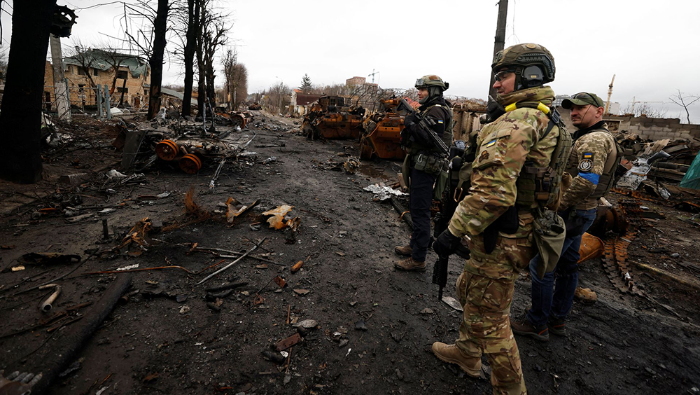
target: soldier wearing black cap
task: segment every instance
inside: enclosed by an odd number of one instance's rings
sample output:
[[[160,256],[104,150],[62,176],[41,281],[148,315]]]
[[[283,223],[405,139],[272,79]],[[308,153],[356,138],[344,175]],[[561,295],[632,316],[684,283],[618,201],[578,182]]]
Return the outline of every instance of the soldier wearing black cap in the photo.
[[[564,193],[558,213],[566,220],[566,236],[561,256],[554,271],[547,273],[541,278],[536,275],[538,255],[530,263],[530,270],[532,277],[532,305],[523,319],[511,322],[511,326],[515,334],[529,336],[542,341],[549,340],[549,332],[558,335],[565,335],[565,320],[571,309],[578,282],[578,268],[579,252],[582,236],[594,221],[599,198],[603,197],[613,186],[614,174],[621,158],[621,150],[602,119],[604,111],[604,102],[594,93],[581,92],[562,102],[562,107],[571,110],[571,120],[577,130],[573,135],[574,144],[566,171],[573,178],[570,186]]]

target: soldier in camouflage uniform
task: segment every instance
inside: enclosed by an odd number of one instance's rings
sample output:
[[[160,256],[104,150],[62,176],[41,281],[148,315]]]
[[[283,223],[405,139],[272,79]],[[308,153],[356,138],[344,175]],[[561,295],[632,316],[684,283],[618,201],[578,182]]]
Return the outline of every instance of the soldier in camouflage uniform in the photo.
[[[403,175],[407,185],[410,185],[410,212],[414,226],[409,245],[395,247],[395,252],[408,258],[400,260],[394,264],[396,269],[408,271],[424,271],[426,266],[425,261],[430,239],[430,209],[433,197],[433,187],[439,174],[444,171],[447,164],[445,157],[425,133],[416,123],[416,119],[412,114],[405,117],[405,127],[401,137],[402,145],[406,147],[407,154],[404,163]],[[443,97],[443,92],[449,88],[449,84],[436,75],[426,75],[417,80],[415,86],[418,90],[419,101],[420,105],[418,111],[423,118],[430,119],[432,131],[449,146],[452,142],[452,118],[451,105]]]
[[[532,305],[524,318],[511,324],[514,333],[545,341],[549,340],[549,332],[558,335],[565,335],[565,320],[571,308],[578,281],[578,270],[579,250],[583,233],[589,228],[595,219],[599,199],[612,188],[614,174],[620,159],[617,143],[602,119],[605,104],[596,94],[581,92],[563,101],[562,106],[567,109],[571,109],[571,121],[577,129],[573,136],[575,142],[568,162],[567,171],[573,179],[569,188],[564,194],[559,208],[560,214],[566,221],[566,236],[561,256],[554,272],[545,273],[541,279],[536,272],[539,255],[534,258],[530,264],[530,271],[532,279]]]
[[[434,354],[443,361],[456,364],[471,377],[480,377],[482,353],[486,354],[492,370],[491,379],[494,394],[526,394],[526,389],[517,345],[510,328],[509,315],[514,289],[514,283],[520,270],[526,267],[536,252],[531,234],[534,222],[532,211],[538,203],[520,205],[520,197],[528,194],[519,190],[516,183],[525,165],[541,168],[549,166],[561,132],[558,126],[551,127],[550,120],[546,114],[555,96],[553,90],[543,84],[554,80],[555,68],[553,55],[543,46],[528,43],[512,46],[496,54],[492,67],[495,77],[494,87],[498,92],[496,108],[491,106],[491,119],[495,119],[480,131],[477,138],[476,158],[473,163],[469,194],[460,202],[447,230],[440,235],[434,244],[435,251],[441,256],[454,252],[462,237],[469,235],[471,255],[457,281],[457,293],[464,309],[463,321],[460,326],[459,337],[453,345],[436,342],[432,347]],[[518,203],[517,210],[507,233],[499,230],[493,250],[486,247],[484,233],[502,215],[510,211]]]

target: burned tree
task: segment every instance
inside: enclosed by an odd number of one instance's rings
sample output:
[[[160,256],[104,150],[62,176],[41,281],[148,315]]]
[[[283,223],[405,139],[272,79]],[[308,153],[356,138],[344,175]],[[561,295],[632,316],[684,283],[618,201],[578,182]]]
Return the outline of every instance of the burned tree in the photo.
[[[85,45],[79,40],[75,40],[73,44],[73,49],[67,58],[68,60],[73,61],[73,65],[78,68],[79,75],[85,76],[91,88],[97,85],[92,76],[92,71],[98,62],[98,57],[93,56],[92,49]]]
[[[228,49],[222,61],[225,80],[226,80],[226,94],[229,96],[227,100],[230,105],[229,109],[233,110],[237,109],[241,102],[245,100],[247,96],[247,70],[243,64],[238,63],[237,58],[237,50]]]
[[[0,177],[7,180],[22,183],[33,183],[41,180],[42,164],[40,149],[42,96],[44,88],[45,61],[49,43],[49,34],[57,30],[51,26],[56,12],[61,17],[60,10],[56,6],[56,0],[40,0],[38,1],[17,1],[13,2],[12,27],[12,36],[7,71],[7,76],[0,118],[0,138],[3,142],[4,151],[0,158]],[[70,34],[70,26],[67,31],[59,32],[64,37]]]
[[[219,13],[215,13],[213,9],[213,2],[210,0],[196,0],[201,2],[199,25],[199,31],[197,37],[197,46],[196,51],[197,63],[199,71],[198,92],[198,105],[201,112],[205,107],[205,97],[213,108],[215,104],[215,90],[214,79],[215,81],[214,57],[217,49],[221,46],[225,45],[227,39],[226,35],[230,28],[225,20],[227,16]]]
[[[185,20],[186,31],[185,38],[185,44],[183,50],[183,57],[185,68],[185,74],[183,100],[181,115],[186,116],[191,115],[191,100],[194,77],[194,61],[197,45],[197,35],[199,28],[200,0],[187,0],[187,12]]]
[[[690,119],[690,115],[688,107],[699,100],[700,100],[700,96],[686,95],[677,88],[677,95],[669,97],[669,100],[673,103],[681,107],[685,110],[686,114],[686,123],[689,124],[691,123]]]
[[[161,101],[160,97],[165,50],[167,42],[166,37],[168,31],[167,26],[168,15],[175,0],[157,0],[156,9],[153,8],[152,1],[146,0],[139,0],[132,4],[124,3],[124,14],[121,20],[123,29],[131,45],[136,46],[149,62],[151,77],[149,96],[149,105],[147,119],[153,119],[159,110]],[[134,29],[132,20],[139,20],[143,22],[143,27]]]

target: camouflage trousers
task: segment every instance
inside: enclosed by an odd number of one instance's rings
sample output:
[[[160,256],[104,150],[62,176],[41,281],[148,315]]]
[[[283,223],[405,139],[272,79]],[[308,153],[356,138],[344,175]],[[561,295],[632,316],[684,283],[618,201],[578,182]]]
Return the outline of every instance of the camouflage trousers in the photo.
[[[491,367],[491,381],[494,394],[527,394],[518,349],[510,326],[509,313],[513,298],[514,284],[520,270],[526,267],[535,254],[536,248],[529,234],[519,234],[517,238],[499,237],[495,250],[490,254],[485,253],[482,235],[474,236],[470,242],[471,258],[466,261],[464,270],[457,280],[457,295],[464,309],[463,321],[460,326],[459,339],[454,343],[467,355],[480,358],[485,353]]]

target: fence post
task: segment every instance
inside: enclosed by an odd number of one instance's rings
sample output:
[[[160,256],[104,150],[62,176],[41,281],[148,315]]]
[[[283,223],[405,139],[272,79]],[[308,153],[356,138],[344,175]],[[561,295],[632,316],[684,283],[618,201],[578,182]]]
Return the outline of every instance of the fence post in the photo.
[[[107,84],[105,84],[103,90],[104,97],[105,101],[105,107],[106,117],[108,120],[111,119],[111,108],[109,92]]]
[[[101,120],[103,116],[102,105],[102,94],[101,85],[98,84],[96,87],[96,102],[98,109],[98,116],[97,118]]]

